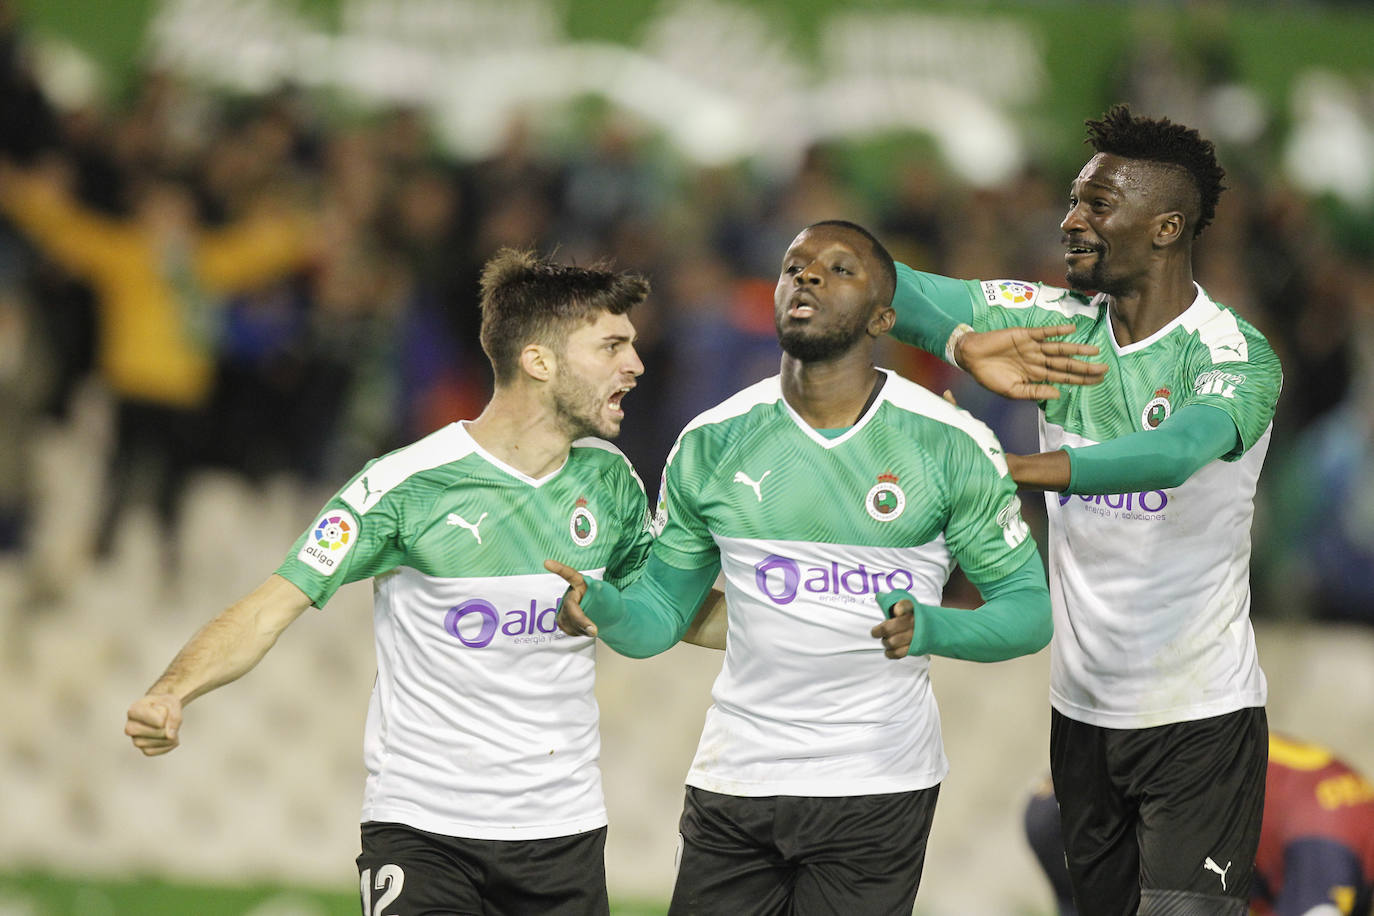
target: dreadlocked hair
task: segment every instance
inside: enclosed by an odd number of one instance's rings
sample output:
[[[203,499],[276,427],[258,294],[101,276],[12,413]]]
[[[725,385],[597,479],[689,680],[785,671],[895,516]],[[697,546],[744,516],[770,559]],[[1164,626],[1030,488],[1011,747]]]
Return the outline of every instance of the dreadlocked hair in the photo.
[[[1213,143],[1202,138],[1196,130],[1163,118],[1154,119],[1132,115],[1127,104],[1117,104],[1107,111],[1100,120],[1087,120],[1088,136],[1085,141],[1097,151],[1130,159],[1145,160],[1177,166],[1188,172],[1199,195],[1200,213],[1192,234],[1196,238],[1213,219],[1221,192],[1225,187],[1222,183],[1225,173],[1217,161]]]

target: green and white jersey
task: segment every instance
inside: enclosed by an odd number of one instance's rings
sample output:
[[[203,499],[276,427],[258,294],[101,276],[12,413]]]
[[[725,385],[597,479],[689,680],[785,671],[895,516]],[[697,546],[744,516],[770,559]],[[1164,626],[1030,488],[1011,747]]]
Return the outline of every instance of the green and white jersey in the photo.
[[[598,438],[578,440],[561,469],[536,481],[478,447],[460,422],[370,463],[328,503],[318,520],[299,538],[278,571],[322,607],[342,584],[373,576],[377,673],[366,724],[364,821],[391,821],[444,835],[481,839],[516,840],[564,836],[606,825],[599,770],[598,708],[594,697],[594,639],[565,636],[555,625],[556,607],[567,583],[541,566],[550,557],[594,576],[622,585],[640,570],[651,544],[644,488],[620,451]]]
[[[1089,497],[1047,492],[1050,540],[1049,582],[1054,606],[1051,705],[1074,720],[1105,727],[1141,728],[1208,717],[1264,704],[1267,690],[1249,620],[1251,532],[1256,484],[1269,443],[1282,377],[1278,359],[1262,335],[1235,312],[1212,301],[1199,286],[1192,306],[1150,338],[1124,347],[1115,343],[1104,295],[1091,299],[1062,289],[1014,280],[969,282],[976,330],[1073,322],[1078,329],[1068,340],[1095,345],[1110,370],[1103,384],[1094,387],[1062,386],[1060,400],[1040,403],[1041,444],[1045,450],[1090,445],[1158,426],[1171,412],[1192,404],[1206,404],[1227,412],[1239,430],[1239,447],[1172,489]]]
[[[855,426],[832,440],[815,431],[784,401],[778,376],[753,385],[695,419],[681,434],[666,467],[656,520],[655,556],[680,569],[699,569],[718,563],[723,568],[730,620],[725,657],[687,784],[710,791],[741,796],[838,796],[910,791],[938,784],[948,770],[925,657],[890,661],[869,630],[883,619],[875,594],[902,587],[923,603],[936,604],[956,559],[974,582],[998,579],[1018,569],[1034,551],[997,438],[981,422],[920,387],[889,372],[878,399]]]

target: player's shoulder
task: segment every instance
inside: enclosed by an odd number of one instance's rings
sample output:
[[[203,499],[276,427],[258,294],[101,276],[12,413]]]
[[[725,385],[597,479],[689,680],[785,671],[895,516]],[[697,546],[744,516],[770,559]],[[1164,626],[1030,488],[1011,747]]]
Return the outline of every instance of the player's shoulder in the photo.
[[[340,499],[360,514],[365,514],[380,505],[389,497],[402,492],[441,487],[449,484],[456,465],[477,451],[477,445],[459,421],[447,425],[412,443],[397,449],[369,462],[340,493]]]
[[[1278,361],[1273,349],[1263,334],[1235,310],[1216,301],[1199,286],[1196,300],[1180,317],[1180,326],[1195,339],[1199,347],[1205,348],[1212,363],[1231,362],[1247,362],[1259,364]]]
[[[686,448],[695,466],[698,460],[710,462],[717,459],[722,449],[737,447],[746,436],[740,436],[741,431],[762,423],[775,415],[774,410],[783,399],[780,376],[773,376],[750,385],[713,407],[697,415],[680,432],[667,458],[667,464],[680,464],[678,459]]]
[[[907,428],[919,444],[930,449],[962,448],[971,445],[992,462],[1000,474],[1006,474],[1005,454],[993,430],[966,410],[951,404],[932,391],[889,370],[884,370],[889,377],[883,388],[883,399],[894,411],[885,421]]]
[[[1080,292],[1043,283],[1013,279],[977,280],[983,301],[988,307],[1015,310],[1039,309],[1052,314],[1055,321],[1083,319],[1094,321],[1099,317],[1102,307],[1101,299]]]
[[[746,387],[715,406],[700,413],[684,427],[679,436],[679,443],[684,439],[695,434],[699,438],[723,434],[757,417],[759,408],[767,408],[776,405],[783,399],[780,376],[772,376]]]
[[[643,484],[631,461],[618,447],[608,440],[597,437],[585,437],[572,441],[569,460],[581,466],[591,468],[608,477],[623,477],[633,480],[640,490],[644,490]]]

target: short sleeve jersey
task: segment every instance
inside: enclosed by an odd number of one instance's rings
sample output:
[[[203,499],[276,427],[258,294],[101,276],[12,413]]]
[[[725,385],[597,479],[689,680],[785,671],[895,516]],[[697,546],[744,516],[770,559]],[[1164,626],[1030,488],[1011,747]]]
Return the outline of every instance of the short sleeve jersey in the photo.
[[[1271,734],[1262,833],[1256,859],[1256,886],[1251,905],[1259,916],[1302,914],[1322,905],[1336,905],[1341,913],[1367,912],[1374,892],[1374,785],[1323,747],[1295,742]]]
[[[370,463],[328,503],[316,522],[301,535],[278,571],[322,607],[343,583],[373,577],[377,676],[366,721],[364,821],[391,821],[447,836],[515,840],[563,836],[598,828],[606,823],[599,771],[598,711],[594,696],[594,640],[566,636],[555,626],[556,608],[566,583],[541,567],[545,558],[557,559],[589,575],[624,585],[641,569],[651,543],[643,486],[621,453],[601,439],[578,440],[560,470],[536,481],[482,450],[460,422]]]
[[[681,434],[667,463],[656,520],[655,556],[680,569],[722,568],[730,618],[725,657],[687,784],[710,791],[743,796],[841,796],[918,790],[938,783],[947,771],[926,657],[890,661],[868,631],[883,618],[875,594],[897,588],[907,589],[921,602],[939,605],[944,585],[956,559],[974,582],[992,581],[1016,570],[1035,552],[996,438],[983,424],[920,387],[889,373],[877,400],[856,425],[832,440],[809,427],[784,400],[778,376],[758,383],[695,419]]]
[[[1061,386],[1059,400],[1040,403],[1040,436],[1043,449],[1087,446],[1158,426],[1185,405],[1204,404],[1226,412],[1239,431],[1237,448],[1172,489],[1105,495],[1045,494],[1049,520],[1049,580],[1054,608],[1051,677],[1051,705],[1070,718],[1103,727],[1141,728],[1208,717],[1264,704],[1267,692],[1250,623],[1249,563],[1255,487],[1268,446],[1282,379],[1278,358],[1262,335],[1232,310],[1213,302],[1199,286],[1191,307],[1146,340],[1119,347],[1112,332],[1105,295],[1090,299],[1063,289],[1016,280],[968,281],[976,330],[1071,323],[1078,329],[1066,339],[1097,346],[1110,371],[1098,386]]]

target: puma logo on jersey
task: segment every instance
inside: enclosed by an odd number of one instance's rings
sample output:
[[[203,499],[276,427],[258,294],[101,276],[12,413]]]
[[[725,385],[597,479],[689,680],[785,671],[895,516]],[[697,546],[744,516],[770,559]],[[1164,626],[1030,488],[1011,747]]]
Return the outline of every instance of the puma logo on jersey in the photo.
[[[1205,869],[1220,875],[1222,890],[1226,891],[1226,876],[1232,863],[1230,860],[1224,870],[1210,857],[1206,857],[1202,867]]]
[[[455,513],[449,513],[446,520],[448,525],[453,526],[459,526],[470,531],[476,539],[479,546],[482,542],[478,527],[489,513],[483,512],[476,522],[470,523]]]
[[[757,481],[752,480],[748,475],[741,471],[736,471],[732,482],[745,484],[752,488],[755,493],[758,502],[762,502],[761,489],[761,485],[764,479],[771,473],[771,469],[766,471]]]

